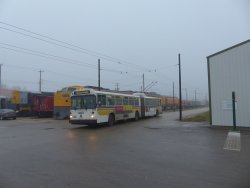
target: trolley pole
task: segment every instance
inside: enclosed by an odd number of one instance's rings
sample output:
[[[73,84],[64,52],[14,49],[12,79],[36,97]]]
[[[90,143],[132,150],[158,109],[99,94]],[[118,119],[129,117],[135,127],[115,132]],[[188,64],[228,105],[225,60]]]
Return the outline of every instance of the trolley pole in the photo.
[[[100,59],[98,59],[98,89],[100,92]]]
[[[179,65],[178,63],[179,67],[179,117],[180,115],[179,119],[182,120],[182,96],[181,81],[181,58],[179,53],[178,55]]]
[[[1,76],[1,68],[3,65],[4,64],[0,64],[0,89],[2,87]]]

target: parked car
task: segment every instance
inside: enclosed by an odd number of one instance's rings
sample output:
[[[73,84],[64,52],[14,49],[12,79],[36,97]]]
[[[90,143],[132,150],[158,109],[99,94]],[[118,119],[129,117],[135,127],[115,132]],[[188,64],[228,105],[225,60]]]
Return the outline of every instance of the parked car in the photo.
[[[15,111],[11,109],[0,109],[0,120],[7,119],[16,119],[16,115],[17,116]]]

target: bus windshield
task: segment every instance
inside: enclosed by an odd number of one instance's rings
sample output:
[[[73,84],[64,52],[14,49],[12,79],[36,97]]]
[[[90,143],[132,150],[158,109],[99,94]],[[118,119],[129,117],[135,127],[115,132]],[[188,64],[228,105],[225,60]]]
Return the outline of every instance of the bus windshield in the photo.
[[[95,109],[96,107],[96,96],[94,95],[84,95],[80,96],[73,96],[71,99],[71,108],[72,110],[81,109]]]

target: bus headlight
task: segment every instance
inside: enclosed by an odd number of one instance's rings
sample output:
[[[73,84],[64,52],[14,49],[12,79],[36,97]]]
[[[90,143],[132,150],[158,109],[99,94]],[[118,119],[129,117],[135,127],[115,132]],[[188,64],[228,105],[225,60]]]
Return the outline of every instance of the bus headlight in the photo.
[[[89,117],[94,118],[96,116],[93,114]]]

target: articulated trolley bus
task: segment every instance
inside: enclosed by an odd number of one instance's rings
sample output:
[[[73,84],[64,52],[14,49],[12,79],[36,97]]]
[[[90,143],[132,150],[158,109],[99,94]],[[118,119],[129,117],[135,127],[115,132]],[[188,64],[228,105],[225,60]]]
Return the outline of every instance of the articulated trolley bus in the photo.
[[[133,119],[137,120],[140,118],[151,116],[158,116],[162,112],[159,98],[149,97],[144,94],[136,94],[132,95],[119,93],[110,92],[98,91],[92,89],[80,90],[82,91],[77,90],[72,93],[71,98],[70,123],[75,124],[80,124],[95,125],[104,123],[108,123],[108,125],[113,125],[117,121],[122,120]]]

